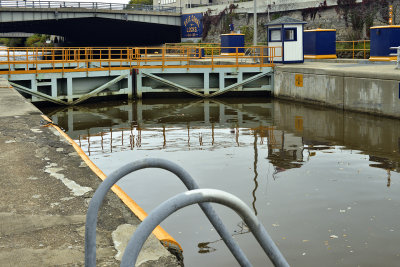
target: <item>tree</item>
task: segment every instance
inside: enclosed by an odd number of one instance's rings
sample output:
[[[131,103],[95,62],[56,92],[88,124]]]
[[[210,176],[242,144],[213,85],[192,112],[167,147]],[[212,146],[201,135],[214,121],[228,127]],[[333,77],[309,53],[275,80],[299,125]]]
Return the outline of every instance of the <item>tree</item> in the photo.
[[[153,0],[130,0],[129,3],[130,4],[134,5],[136,4],[149,5],[153,5]]]
[[[364,28],[368,29],[374,25],[374,21],[378,21],[382,23],[388,23],[388,0],[364,0],[360,3],[355,0],[337,0],[337,7],[336,9],[339,14],[343,15],[344,21],[345,19],[346,26],[351,26],[354,32],[360,37]],[[367,31],[366,35],[369,35],[369,31]]]

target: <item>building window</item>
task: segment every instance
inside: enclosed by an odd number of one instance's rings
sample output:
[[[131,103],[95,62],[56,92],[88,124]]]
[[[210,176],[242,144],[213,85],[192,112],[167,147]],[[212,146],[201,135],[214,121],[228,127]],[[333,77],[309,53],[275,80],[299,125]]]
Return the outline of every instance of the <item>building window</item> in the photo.
[[[273,42],[274,41],[280,41],[282,40],[281,35],[281,29],[271,29],[269,33],[270,34],[269,38],[270,36],[269,40]]]
[[[293,28],[289,29],[285,29],[284,32],[285,41],[296,41],[297,39],[297,30],[296,28]]]
[[[176,3],[176,0],[160,0],[158,3],[162,5],[168,5],[166,4]]]

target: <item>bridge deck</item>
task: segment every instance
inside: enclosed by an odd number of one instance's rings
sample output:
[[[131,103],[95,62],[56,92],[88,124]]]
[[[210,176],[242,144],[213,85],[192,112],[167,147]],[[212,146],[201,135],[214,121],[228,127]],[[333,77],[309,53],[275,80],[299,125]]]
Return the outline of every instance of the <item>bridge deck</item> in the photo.
[[[178,7],[156,6],[151,5],[135,4],[106,3],[100,2],[88,2],[52,1],[45,1],[15,0],[0,0],[0,8],[16,8],[20,9],[24,8],[31,9],[64,9],[68,8],[71,9],[77,9],[102,10],[123,11],[125,12],[140,11],[161,12],[174,13],[181,14],[182,8]]]

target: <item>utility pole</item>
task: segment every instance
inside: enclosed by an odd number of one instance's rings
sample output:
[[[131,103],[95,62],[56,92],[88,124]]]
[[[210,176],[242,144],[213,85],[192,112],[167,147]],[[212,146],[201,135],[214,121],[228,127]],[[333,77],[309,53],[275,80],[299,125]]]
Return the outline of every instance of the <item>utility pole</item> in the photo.
[[[254,20],[254,26],[253,41],[253,45],[256,46],[257,44],[257,1],[255,0],[253,0],[254,4],[254,9],[253,13],[255,14],[253,14]]]

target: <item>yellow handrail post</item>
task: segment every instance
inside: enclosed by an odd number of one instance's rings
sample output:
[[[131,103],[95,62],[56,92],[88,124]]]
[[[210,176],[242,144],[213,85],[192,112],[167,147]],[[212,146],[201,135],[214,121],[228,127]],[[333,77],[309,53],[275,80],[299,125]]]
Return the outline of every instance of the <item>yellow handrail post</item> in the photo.
[[[27,60],[26,65],[26,70],[29,70],[29,55],[28,57],[29,53],[29,50],[27,50],[25,51],[26,55],[26,62]]]
[[[38,68],[38,50],[37,48],[35,55],[35,68],[36,76],[37,78]]]
[[[189,61],[190,63],[189,56],[189,47],[186,48],[187,62],[187,69],[189,69]]]
[[[211,47],[211,62],[212,70],[214,70],[214,47]]]
[[[111,48],[108,48],[108,58],[109,70],[109,74],[111,74]]]
[[[11,71],[10,60],[10,54],[9,56],[10,51],[11,50],[7,49],[7,55],[8,69],[8,74],[9,76]]]
[[[238,70],[238,65],[239,63],[238,58],[239,56],[238,51],[238,47],[235,48],[236,52],[236,67]]]
[[[161,48],[162,50],[162,70],[164,70],[165,58],[165,51],[166,53],[165,48]]]
[[[54,63],[55,59],[55,51],[53,48],[51,51],[52,64],[52,68],[55,69],[55,61]]]
[[[354,54],[355,45],[355,41],[351,42],[353,43],[353,58],[354,60],[355,52]]]
[[[366,43],[364,39],[364,59],[366,59]]]

